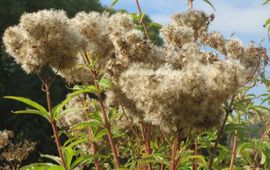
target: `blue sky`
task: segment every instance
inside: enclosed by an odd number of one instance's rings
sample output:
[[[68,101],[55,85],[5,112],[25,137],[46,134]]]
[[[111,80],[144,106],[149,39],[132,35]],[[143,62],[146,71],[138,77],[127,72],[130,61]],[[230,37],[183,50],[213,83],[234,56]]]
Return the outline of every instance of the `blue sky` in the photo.
[[[266,20],[270,17],[270,5],[262,6],[263,0],[210,0],[217,10],[215,11],[207,4],[201,0],[194,0],[194,9],[204,10],[208,13],[215,13],[215,18],[214,22],[210,26],[210,30],[217,30],[224,34],[228,39],[232,33],[235,33],[234,36],[239,38],[246,44],[252,40],[256,42],[260,42],[264,39],[263,45],[268,45],[269,48],[269,43],[267,40],[267,32],[263,25]],[[142,9],[144,13],[148,14],[154,21],[162,24],[166,24],[170,23],[170,18],[173,14],[181,12],[188,10],[187,4],[187,0],[139,0]],[[114,9],[125,9],[130,12],[138,12],[135,4],[135,0],[119,0],[117,4],[115,5]],[[102,5],[110,6],[113,0],[101,0]]]

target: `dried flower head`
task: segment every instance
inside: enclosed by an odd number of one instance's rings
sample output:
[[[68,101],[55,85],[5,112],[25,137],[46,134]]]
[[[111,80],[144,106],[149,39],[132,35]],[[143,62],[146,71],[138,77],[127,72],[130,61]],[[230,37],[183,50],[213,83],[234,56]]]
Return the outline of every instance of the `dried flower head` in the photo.
[[[10,139],[13,138],[14,135],[12,131],[4,130],[2,131],[0,131],[0,149],[6,146],[7,145],[8,145]]]
[[[4,34],[3,40],[6,47],[8,53],[13,57],[14,57],[17,63],[21,64],[23,69],[28,73],[34,72],[35,73],[40,72],[41,68],[46,65],[49,65],[56,68],[67,68],[73,65],[76,59],[76,55],[82,46],[83,42],[82,38],[79,34],[72,26],[64,11],[58,10],[43,10],[33,13],[27,13],[21,16],[20,23],[18,26],[11,27],[6,30]]]
[[[117,77],[111,77],[114,84],[107,99],[109,104],[116,106],[123,106],[126,112],[135,122],[142,121],[156,125],[167,131],[173,130],[197,128],[201,129],[213,127],[218,124],[223,116],[222,105],[226,100],[237,93],[240,88],[250,81],[249,77],[254,76],[254,72],[246,71],[250,69],[254,71],[257,65],[261,65],[261,58],[266,58],[266,51],[261,48],[250,47],[246,49],[238,40],[225,40],[219,32],[208,33],[209,18],[205,13],[198,11],[191,11],[186,13],[181,14],[174,16],[174,23],[168,26],[162,27],[162,34],[165,41],[165,48],[158,48],[149,42],[145,41],[138,31],[129,31],[124,34],[117,33],[111,34],[111,39],[115,48],[116,54],[116,59],[109,69],[113,70],[117,70]],[[225,58],[214,53],[201,50],[201,44],[211,47],[225,56]],[[124,69],[119,69],[119,64]],[[144,45],[139,45],[144,42]]]

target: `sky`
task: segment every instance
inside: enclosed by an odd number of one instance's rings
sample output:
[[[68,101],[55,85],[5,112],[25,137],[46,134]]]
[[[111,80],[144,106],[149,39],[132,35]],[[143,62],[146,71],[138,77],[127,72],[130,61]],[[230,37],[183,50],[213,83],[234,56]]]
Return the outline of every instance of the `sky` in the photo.
[[[266,45],[270,46],[267,37],[267,30],[263,26],[265,22],[270,16],[270,4],[263,6],[262,4],[264,0],[209,0],[214,6],[216,10],[215,11],[207,4],[202,0],[194,0],[194,9],[203,10],[208,13],[215,15],[215,19],[210,26],[210,30],[216,30],[221,32],[227,39],[233,34],[235,38],[238,38],[242,40],[245,45],[252,41]],[[166,24],[170,23],[172,15],[181,12],[188,11],[187,0],[139,0],[141,7],[143,12],[150,16],[153,21],[162,24]],[[137,12],[135,0],[119,0],[117,4],[113,7],[116,9],[125,9],[129,12]],[[101,0],[101,3],[106,6],[110,6],[113,0]]]

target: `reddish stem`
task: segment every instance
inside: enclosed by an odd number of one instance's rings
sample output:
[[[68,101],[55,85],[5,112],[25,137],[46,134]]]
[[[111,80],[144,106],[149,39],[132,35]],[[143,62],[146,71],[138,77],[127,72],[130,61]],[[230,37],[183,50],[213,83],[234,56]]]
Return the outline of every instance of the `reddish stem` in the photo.
[[[238,128],[236,128],[235,131],[234,137],[233,148],[231,156],[230,169],[228,170],[232,170],[233,169],[234,159],[235,161],[236,150],[237,144],[238,132]]]
[[[94,158],[94,163],[96,170],[100,170],[100,167],[98,159]],[[96,155],[97,151],[97,144],[94,142],[92,142],[93,152],[94,155]]]
[[[197,139],[197,134],[196,134],[194,142],[194,155],[198,155],[198,147],[197,144],[198,146]],[[193,170],[197,170],[198,166],[196,159],[194,159],[193,164]]]
[[[208,167],[209,170],[213,170],[212,169],[214,158],[214,156],[217,150],[218,145],[219,143],[225,127],[225,125],[229,115],[232,111],[231,109],[226,109],[226,114],[222,124],[218,132],[218,135],[213,148],[210,154],[210,157]]]
[[[100,93],[100,89],[99,85],[97,81],[97,75],[96,71],[92,71],[93,76],[96,89],[96,94],[98,98],[100,110],[102,114],[103,118],[104,127],[106,130],[106,131],[113,154],[115,164],[116,168],[120,168],[121,165],[118,156],[113,139],[110,127],[110,125],[106,112],[104,104]]]
[[[54,120],[54,115],[52,113],[52,103],[50,91],[50,83],[48,79],[48,77],[47,77],[44,84],[45,88],[47,103],[48,109],[50,116],[50,123],[52,127],[54,135],[55,141],[55,142],[57,146],[58,153],[61,161],[61,163],[65,170],[67,170],[67,167],[65,162],[64,159],[61,149],[61,145],[59,137],[59,135],[55,119]]]
[[[147,29],[146,25],[144,21],[144,18],[141,18],[141,23],[144,29],[144,31],[148,40],[150,41],[150,38],[149,33]],[[142,11],[139,3],[138,0],[135,0],[139,13],[140,14],[142,14]]]
[[[147,155],[151,155],[152,151],[151,146],[151,141],[152,125],[149,123],[147,123],[146,126],[145,135],[144,140],[145,138],[145,150]],[[152,166],[150,162],[148,165],[148,170],[152,170]]]
[[[176,156],[179,149],[179,132],[177,131],[174,137],[174,139],[171,152],[171,157],[170,170],[176,170],[178,162],[179,159],[176,159]]]
[[[188,5],[189,9],[193,9],[193,0],[188,0]]]

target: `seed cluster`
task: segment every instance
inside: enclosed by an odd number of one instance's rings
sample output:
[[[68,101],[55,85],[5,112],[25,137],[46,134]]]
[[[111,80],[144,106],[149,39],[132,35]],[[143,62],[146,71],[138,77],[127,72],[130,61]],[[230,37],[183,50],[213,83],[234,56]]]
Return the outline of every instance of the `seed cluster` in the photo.
[[[112,106],[122,108],[135,123],[142,121],[156,125],[167,131],[194,128],[203,129],[212,127],[218,124],[223,116],[222,105],[226,100],[237,93],[240,87],[244,86],[252,80],[262,68],[262,61],[267,61],[266,49],[251,43],[247,48],[239,40],[233,39],[227,40],[218,32],[208,32],[208,27],[213,18],[202,11],[190,11],[173,16],[173,22],[161,28],[161,36],[164,42],[163,46],[157,46],[145,39],[144,33],[137,29],[131,18],[128,14],[118,13],[112,15],[93,12],[88,13],[80,12],[73,19],[68,19],[62,11],[44,10],[31,14],[24,14],[19,25],[7,29],[3,39],[8,53],[12,55],[18,63],[22,64],[26,72],[38,72],[43,65],[50,64],[62,76],[69,82],[80,82],[87,84],[92,82],[91,74],[89,67],[85,67],[83,56],[87,56],[94,68],[111,80],[113,86],[107,93],[106,104]]]

